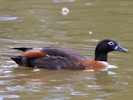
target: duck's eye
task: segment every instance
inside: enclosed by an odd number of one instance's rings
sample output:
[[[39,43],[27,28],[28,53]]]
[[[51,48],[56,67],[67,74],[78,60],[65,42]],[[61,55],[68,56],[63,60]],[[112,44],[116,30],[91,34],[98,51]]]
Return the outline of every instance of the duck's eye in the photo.
[[[114,43],[115,42],[111,41],[107,43],[111,46],[115,45],[114,44]]]

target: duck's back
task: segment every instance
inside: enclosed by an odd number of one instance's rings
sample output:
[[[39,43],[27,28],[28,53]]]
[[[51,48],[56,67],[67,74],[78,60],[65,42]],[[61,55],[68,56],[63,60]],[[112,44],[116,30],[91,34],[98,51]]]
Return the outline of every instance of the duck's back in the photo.
[[[55,56],[65,57],[69,59],[86,59],[86,57],[81,54],[80,53],[70,49],[64,48],[50,47],[46,47],[41,50],[41,51],[50,56],[53,56],[57,57]]]

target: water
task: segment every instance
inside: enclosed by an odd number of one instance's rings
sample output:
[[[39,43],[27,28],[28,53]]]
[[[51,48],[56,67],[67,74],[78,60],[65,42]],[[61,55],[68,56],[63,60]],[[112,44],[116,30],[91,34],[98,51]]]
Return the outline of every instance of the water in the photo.
[[[106,38],[110,38],[118,41],[123,47],[127,48],[131,52],[127,53],[123,53],[113,52],[109,54],[109,63],[114,66],[107,71],[95,71],[91,70],[87,71],[61,70],[49,70],[45,69],[35,70],[31,68],[22,67],[18,67],[15,63],[8,58],[4,57],[0,57],[0,100],[62,100],[89,100],[126,100],[124,99],[132,100],[133,87],[132,83],[133,83],[132,75],[133,76],[132,52],[133,48],[132,44],[133,40],[133,29],[132,31],[133,23],[133,14],[132,7],[133,3],[132,0],[124,0],[118,1],[110,0],[25,0],[21,1],[15,0],[0,0],[0,43],[1,49],[0,54],[6,53],[11,54],[18,54],[21,52],[14,50],[10,49],[10,47],[34,47],[55,46],[59,46],[74,49],[86,56],[88,56],[93,59],[94,57],[94,50],[97,43],[101,40]],[[63,8],[67,9],[63,15],[62,10]]]

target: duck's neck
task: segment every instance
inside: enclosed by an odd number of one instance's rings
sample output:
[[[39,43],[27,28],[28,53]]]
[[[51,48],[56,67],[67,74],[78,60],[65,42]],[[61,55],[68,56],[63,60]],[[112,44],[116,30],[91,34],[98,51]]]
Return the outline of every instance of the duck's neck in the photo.
[[[100,54],[95,53],[95,61],[106,61],[107,63],[107,54],[105,53],[98,53]]]

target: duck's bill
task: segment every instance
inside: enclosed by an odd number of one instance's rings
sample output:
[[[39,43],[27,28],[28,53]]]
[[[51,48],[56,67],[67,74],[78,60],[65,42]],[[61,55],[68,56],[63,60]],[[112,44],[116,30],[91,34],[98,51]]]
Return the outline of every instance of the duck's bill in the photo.
[[[115,47],[115,51],[123,52],[127,52],[130,51],[124,48],[119,45]]]

